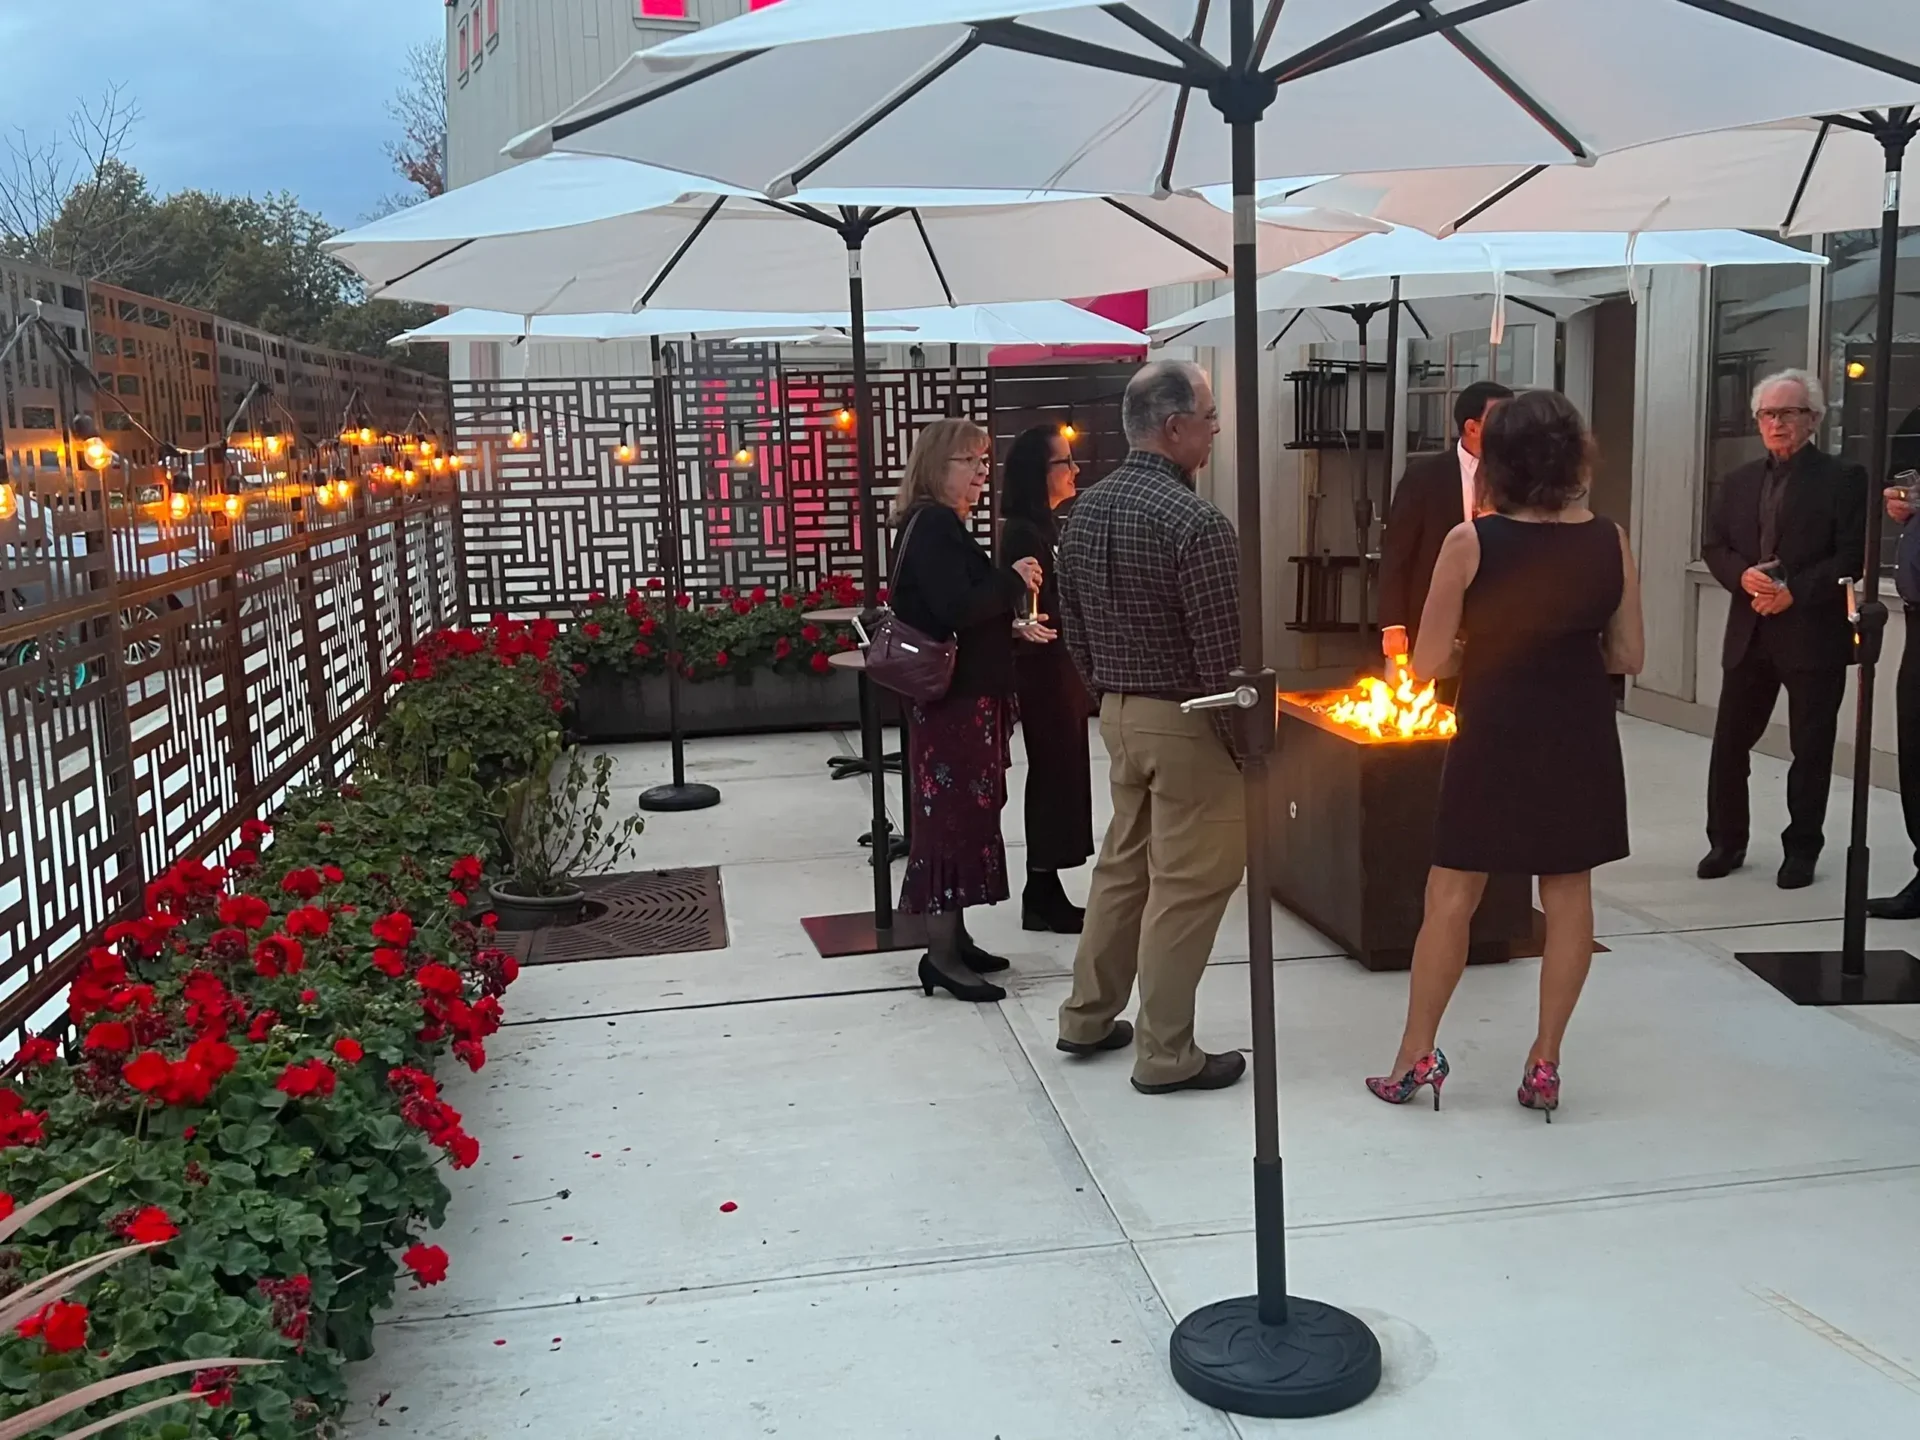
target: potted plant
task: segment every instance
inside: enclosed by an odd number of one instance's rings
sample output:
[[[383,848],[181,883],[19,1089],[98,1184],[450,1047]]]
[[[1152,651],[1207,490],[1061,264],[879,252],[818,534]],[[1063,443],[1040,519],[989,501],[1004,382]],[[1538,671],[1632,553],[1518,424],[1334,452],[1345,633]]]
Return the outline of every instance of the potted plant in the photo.
[[[551,775],[552,766],[540,766],[534,775],[507,787],[503,832],[507,857],[507,876],[489,887],[500,930],[530,930],[578,922],[587,895],[579,879],[608,871],[632,853],[644,828],[644,817],[636,813],[616,822],[610,820],[612,759],[604,754],[585,764],[571,751],[558,761],[559,776]]]

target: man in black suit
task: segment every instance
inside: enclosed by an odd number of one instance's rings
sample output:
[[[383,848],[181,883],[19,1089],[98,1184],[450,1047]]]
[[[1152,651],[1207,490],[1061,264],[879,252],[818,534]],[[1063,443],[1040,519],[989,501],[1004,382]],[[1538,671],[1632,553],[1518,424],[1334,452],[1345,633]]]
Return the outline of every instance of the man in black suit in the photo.
[[[1383,535],[1379,598],[1382,651],[1387,658],[1411,654],[1438,555],[1446,534],[1485,506],[1469,498],[1482,494],[1477,484],[1482,428],[1492,408],[1515,392],[1494,381],[1479,381],[1464,388],[1455,400],[1454,417],[1459,433],[1458,445],[1443,455],[1424,457],[1409,463],[1393,495]]]
[[[1792,762],[1786,786],[1790,821],[1782,836],[1784,856],[1776,881],[1783,890],[1809,886],[1822,844],[1838,718],[1854,644],[1840,580],[1860,575],[1863,559],[1867,475],[1860,467],[1830,456],[1812,443],[1826,409],[1820,382],[1802,371],[1786,371],[1761,381],[1750,402],[1768,455],[1726,475],[1707,521],[1702,554],[1713,574],[1732,595],[1723,648],[1723,679],[1709,771],[1707,828],[1711,849],[1697,869],[1701,879],[1721,878],[1744,865],[1749,836],[1749,752],[1765,731],[1783,686],[1787,694]]]

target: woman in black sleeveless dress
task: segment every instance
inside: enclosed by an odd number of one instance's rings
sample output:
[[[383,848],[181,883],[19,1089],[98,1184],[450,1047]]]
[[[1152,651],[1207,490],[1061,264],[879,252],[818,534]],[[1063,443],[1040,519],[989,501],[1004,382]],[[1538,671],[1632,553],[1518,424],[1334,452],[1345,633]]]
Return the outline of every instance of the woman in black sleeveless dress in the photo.
[[[1443,543],[1412,663],[1419,675],[1437,674],[1464,636],[1457,732],[1446,757],[1423,924],[1415,946],[1406,1027],[1392,1072],[1367,1082],[1379,1099],[1402,1104],[1430,1085],[1436,1108],[1449,1065],[1436,1044],[1438,1025],[1466,963],[1470,923],[1490,872],[1537,875],[1546,921],[1539,1022],[1517,1097],[1522,1105],[1551,1114],[1558,1104],[1560,1044],[1588,972],[1594,944],[1590,871],[1629,853],[1625,783],[1610,675],[1638,673],[1644,648],[1637,574],[1624,532],[1584,508],[1594,446],[1579,412],[1558,393],[1537,390],[1500,404],[1484,430],[1482,468],[1497,513],[1456,528]]]

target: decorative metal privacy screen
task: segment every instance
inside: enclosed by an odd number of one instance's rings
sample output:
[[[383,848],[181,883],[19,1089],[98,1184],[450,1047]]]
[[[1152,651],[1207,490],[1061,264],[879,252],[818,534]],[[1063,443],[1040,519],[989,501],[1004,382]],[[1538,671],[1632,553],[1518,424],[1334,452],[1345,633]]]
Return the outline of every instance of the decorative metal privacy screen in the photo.
[[[178,494],[135,481],[117,465],[98,475],[85,469],[9,490],[0,528],[0,800],[10,822],[0,829],[0,1034],[53,1019],[76,948],[140,897],[144,884],[175,859],[223,845],[244,818],[270,811],[293,784],[346,773],[357,738],[379,712],[376,684],[418,634],[456,613],[451,481],[431,479],[412,492],[356,494],[338,508],[321,508],[308,484],[246,484],[237,495],[209,491],[205,480]]]
[[[684,586],[698,596],[724,587],[776,589],[861,570],[855,437],[851,428],[852,382],[847,372],[781,369],[766,349],[701,344],[673,379],[672,464],[662,465],[654,414],[654,382],[642,376],[459,382],[454,387],[456,439],[477,461],[462,478],[461,559],[463,593],[472,614],[569,611],[594,591],[616,594],[661,572],[662,508],[670,494],[677,503]],[[988,424],[993,386],[985,369],[880,371],[872,377],[876,425],[875,503],[884,517],[919,429],[951,412]],[[983,509],[976,520],[983,538],[991,532],[991,516]]]

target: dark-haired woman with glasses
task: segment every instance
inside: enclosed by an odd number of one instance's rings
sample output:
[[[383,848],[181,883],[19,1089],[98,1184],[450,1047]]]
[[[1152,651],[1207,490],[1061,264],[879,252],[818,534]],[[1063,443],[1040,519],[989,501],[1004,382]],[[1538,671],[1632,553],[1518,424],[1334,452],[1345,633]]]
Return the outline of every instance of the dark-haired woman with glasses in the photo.
[[[1082,867],[1093,854],[1088,724],[1092,702],[1064,644],[1038,644],[1019,647],[1014,662],[1020,721],[1029,764],[1025,795],[1027,877],[1022,899],[1023,928],[1074,935],[1082,931],[1085,910],[1069,901],[1058,872]],[[1036,600],[1040,626],[1059,614],[1055,574],[1060,508],[1076,495],[1078,470],[1067,435],[1059,424],[1042,424],[1022,432],[1009,451],[1003,470],[999,551],[1003,566],[1028,557],[1040,563],[1043,578]]]

